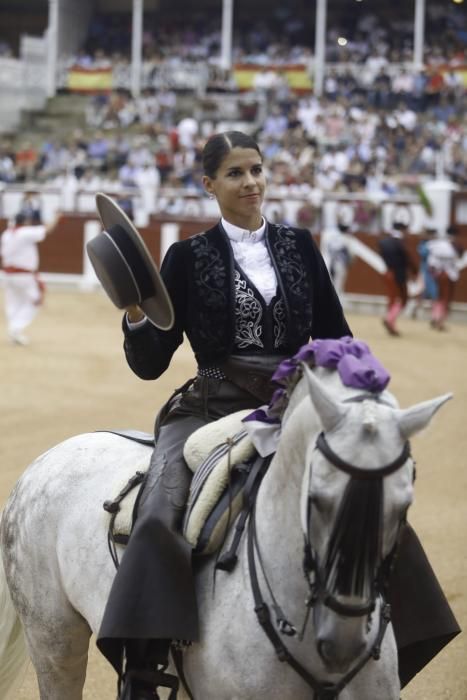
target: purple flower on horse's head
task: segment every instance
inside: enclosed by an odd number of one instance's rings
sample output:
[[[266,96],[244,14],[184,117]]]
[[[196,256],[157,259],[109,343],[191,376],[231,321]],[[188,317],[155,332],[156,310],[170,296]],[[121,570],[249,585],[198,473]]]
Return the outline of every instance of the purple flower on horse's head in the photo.
[[[359,340],[355,340],[348,336],[345,337],[340,340],[343,341],[346,349],[345,352],[355,356],[355,357],[360,358],[366,355],[371,354],[368,345],[364,342]]]
[[[328,368],[335,368],[339,360],[344,354],[346,352],[343,341],[337,339],[318,339],[310,343],[314,353],[314,357],[316,365]]]
[[[302,362],[309,363],[314,357],[314,343],[312,342],[301,347],[298,352],[294,355],[292,359],[298,364]]]
[[[384,390],[390,379],[390,375],[372,354],[367,344],[350,336],[344,336],[338,339],[317,339],[301,347],[293,357],[280,363],[272,377],[273,381],[285,387],[290,386],[290,379],[294,378],[301,370],[301,363],[305,363],[311,366],[318,366],[330,369],[337,369],[343,383],[348,386],[373,392],[380,392]],[[280,404],[284,403],[281,399]]]
[[[288,358],[280,363],[272,376],[272,381],[281,384],[285,384],[287,379],[291,377],[295,373],[297,369],[297,363],[294,358]]]
[[[267,409],[269,415],[274,416],[281,416],[287,405],[288,397],[286,389],[281,386],[274,391]]]
[[[342,357],[337,366],[338,373],[344,385],[365,390],[372,392],[379,392],[383,391],[389,382],[390,378],[389,374],[379,362],[371,353],[367,352],[364,356],[358,357],[352,354],[347,354]]]

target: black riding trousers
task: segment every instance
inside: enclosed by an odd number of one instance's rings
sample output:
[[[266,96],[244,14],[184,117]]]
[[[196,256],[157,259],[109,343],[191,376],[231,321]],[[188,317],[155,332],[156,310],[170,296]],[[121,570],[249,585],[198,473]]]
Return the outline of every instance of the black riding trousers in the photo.
[[[156,445],[139,503],[136,521],[111,589],[96,644],[117,671],[121,674],[125,639],[178,639],[194,641],[198,639],[198,616],[192,567],[192,549],[180,532],[192,475],[183,458],[183,448],[189,435],[204,424],[233,412],[258,407],[258,399],[226,380],[198,377],[187,391],[175,397],[163,411],[163,416],[156,430]]]

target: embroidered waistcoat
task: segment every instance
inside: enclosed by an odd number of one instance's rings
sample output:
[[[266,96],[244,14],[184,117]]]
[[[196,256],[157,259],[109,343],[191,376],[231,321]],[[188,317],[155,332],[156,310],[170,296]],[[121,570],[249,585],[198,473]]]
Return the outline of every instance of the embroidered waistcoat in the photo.
[[[235,264],[234,275],[235,297],[235,328],[233,353],[238,354],[256,352],[260,351],[275,354],[285,349],[287,323],[284,300],[279,291],[267,306],[264,299],[239,266]]]
[[[312,307],[311,281],[295,232],[287,227],[268,224],[265,239],[278,280],[278,293],[268,307],[258,292],[235,263],[231,246],[225,233],[219,226],[181,243],[189,246],[191,261],[190,265],[188,302],[190,309],[189,320],[185,329],[196,355],[199,338],[203,357],[209,356],[210,360],[221,359],[232,352],[269,352],[281,354],[296,345],[290,338],[303,338],[305,343],[309,336],[311,327]]]

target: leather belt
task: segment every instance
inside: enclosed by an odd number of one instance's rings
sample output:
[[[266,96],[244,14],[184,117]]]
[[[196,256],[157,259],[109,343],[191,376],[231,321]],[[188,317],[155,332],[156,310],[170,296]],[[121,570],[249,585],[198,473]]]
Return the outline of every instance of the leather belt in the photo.
[[[247,391],[260,400],[265,403],[269,403],[275,388],[271,381],[271,378],[278,365],[286,357],[279,355],[265,355],[251,356],[231,355],[226,361],[217,363],[219,367],[230,381],[239,387]]]

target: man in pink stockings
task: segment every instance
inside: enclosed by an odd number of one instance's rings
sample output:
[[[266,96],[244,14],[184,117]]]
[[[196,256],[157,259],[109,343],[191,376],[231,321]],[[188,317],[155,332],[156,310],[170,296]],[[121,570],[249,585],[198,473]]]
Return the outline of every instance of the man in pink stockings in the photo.
[[[396,320],[405,306],[408,298],[407,287],[408,278],[417,274],[418,266],[411,257],[404,241],[404,235],[408,227],[406,222],[401,219],[394,223],[391,231],[383,236],[379,243],[379,251],[387,267],[384,277],[387,290],[387,308],[383,320],[383,324],[390,335],[399,336],[400,334],[396,327]]]

